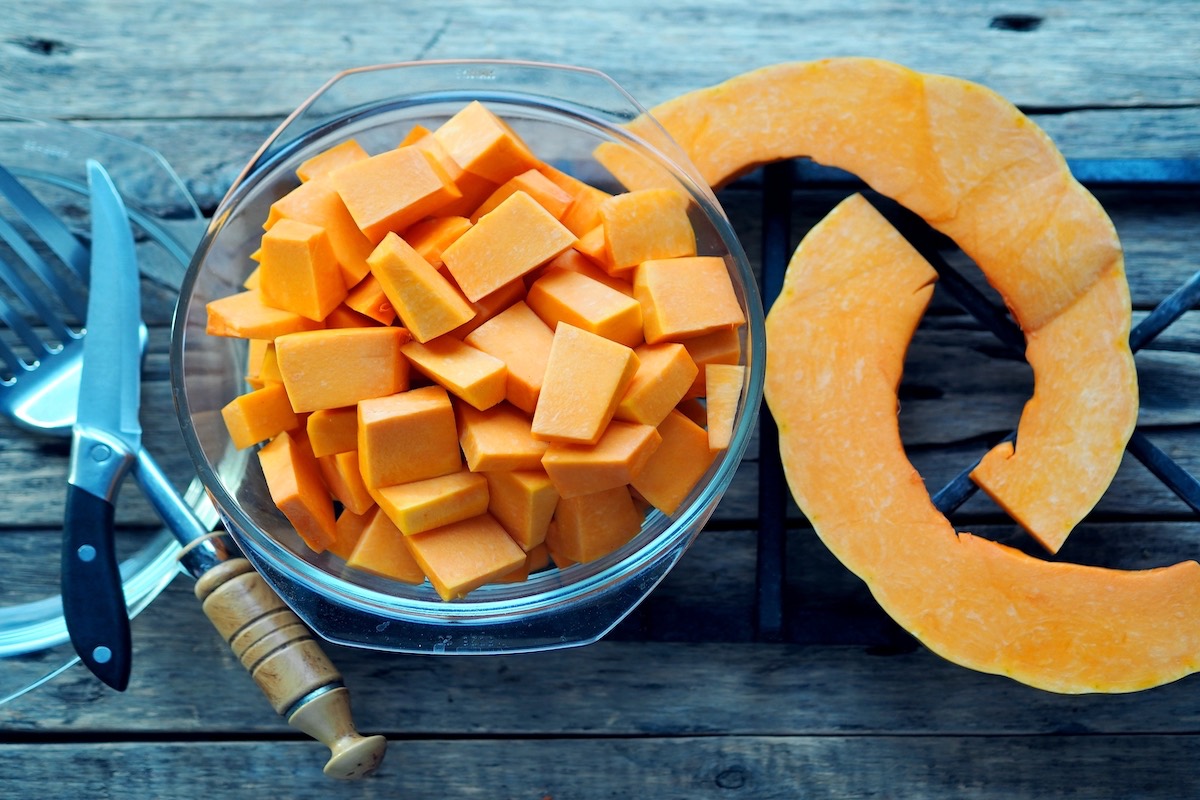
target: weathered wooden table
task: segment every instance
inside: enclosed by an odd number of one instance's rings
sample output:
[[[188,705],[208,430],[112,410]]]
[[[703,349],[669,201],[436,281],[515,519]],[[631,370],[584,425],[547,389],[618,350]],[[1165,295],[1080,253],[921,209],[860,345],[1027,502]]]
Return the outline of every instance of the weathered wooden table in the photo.
[[[652,596],[601,643],[568,651],[504,657],[413,657],[327,647],[353,694],[360,729],[388,735],[391,752],[375,778],[341,785],[320,776],[325,749],[283,724],[207,625],[185,579],[178,579],[134,621],[134,672],[128,691],[114,694],[78,667],[0,709],[0,789],[5,797],[604,797],[1200,797],[1200,685],[1194,677],[1131,696],[1057,696],[955,666],[930,654],[886,619],[862,584],[830,557],[793,506],[780,534],[759,504],[760,472],[769,483],[771,439],[761,437],[710,527]],[[164,153],[207,213],[262,140],[294,106],[341,68],[430,57],[502,57],[574,63],[605,70],[647,105],[770,62],[862,53],[979,81],[1004,93],[1044,126],[1108,209],[1124,241],[1137,320],[1200,267],[1193,241],[1200,226],[1200,10],[1191,0],[1036,4],[932,1],[611,3],[586,8],[547,2],[338,3],[116,2],[17,1],[0,14],[0,102],[25,114],[67,120],[144,142]],[[996,340],[940,291],[912,347],[902,390],[901,426],[914,463],[935,491],[1012,427],[1032,384],[1023,361],[996,358]],[[1200,529],[1195,512],[1129,455],[1109,493],[1072,538],[1063,557],[1127,568],[1194,558]],[[19,590],[21,554],[57,550],[66,445],[31,436],[0,420],[0,533],[5,547],[0,594],[9,599]],[[1192,310],[1137,356],[1143,400],[1140,431],[1183,467],[1200,474],[1200,317]],[[741,181],[721,194],[754,263],[783,255],[850,187],[797,185],[768,193],[769,205],[791,197],[790,240],[763,242],[764,192],[786,170]],[[165,361],[172,299],[165,294],[146,308],[152,331],[144,425],[163,436],[175,425]],[[954,512],[957,526],[1014,542],[1023,534],[979,495]],[[121,525],[134,533],[156,522],[132,487],[121,494]],[[53,661],[32,656],[0,663],[6,678],[37,674]],[[188,466],[179,452],[165,456],[175,470]]]

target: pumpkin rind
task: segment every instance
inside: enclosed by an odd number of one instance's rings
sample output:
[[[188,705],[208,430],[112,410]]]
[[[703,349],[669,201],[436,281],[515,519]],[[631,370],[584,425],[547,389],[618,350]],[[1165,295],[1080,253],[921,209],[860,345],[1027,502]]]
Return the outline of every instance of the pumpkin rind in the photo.
[[[956,242],[973,259],[1004,300],[1027,337],[1036,390],[1019,421],[1015,458],[1009,445],[999,445],[972,475],[975,481],[1050,551],[1055,553],[1112,482],[1135,424],[1138,404],[1136,373],[1128,339],[1131,313],[1121,247],[1113,225],[1094,197],[1071,176],[1065,161],[1046,134],[1003,97],[981,85],[956,78],[922,74],[890,62],[867,58],[838,58],[765,67],[663,103],[650,113],[680,145],[711,186],[718,187],[758,164],[801,156],[854,173],[876,190],[910,209]],[[1079,304],[1104,308],[1098,320],[1071,309]]]
[[[899,432],[897,391],[907,346],[928,302],[935,272],[860,194],[847,199],[807,234],[789,264],[784,286],[767,319],[766,399],[779,427],[782,463],[793,495],[825,544],[849,569],[865,581],[884,610],[934,652],[958,664],[1059,693],[1132,692],[1177,679],[1200,668],[1200,565],[1192,560],[1161,568],[1129,571],[1042,560],[1002,544],[955,530],[938,510],[905,453]]]

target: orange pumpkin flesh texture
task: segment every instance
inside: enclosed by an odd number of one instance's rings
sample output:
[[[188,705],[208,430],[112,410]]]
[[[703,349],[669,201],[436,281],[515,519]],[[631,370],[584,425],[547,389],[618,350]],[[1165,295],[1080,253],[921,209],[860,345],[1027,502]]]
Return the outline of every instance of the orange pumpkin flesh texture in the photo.
[[[932,291],[935,272],[860,195],[844,202],[805,237],[789,265],[783,289],[767,319],[766,397],[779,426],[781,457],[793,495],[823,541],[849,569],[864,580],[884,609],[931,650],[958,664],[1061,693],[1138,691],[1200,670],[1200,566],[1194,560],[1149,570],[1119,570],[1038,559],[999,543],[953,529],[908,460],[899,435],[897,390],[908,345]],[[1036,386],[1019,422],[1017,443],[991,450],[972,474],[974,480],[1053,553],[1111,483],[1137,419],[1137,382],[1128,339],[1131,312],[1121,249],[1111,222],[1092,196],[1071,177],[1065,162],[1044,133],[996,93],[964,80],[921,74],[881,60],[849,58],[767,67],[667,102],[651,111],[715,188],[761,163],[803,156],[850,171],[954,239],[984,272],[1024,331]]]
[[[972,258],[1002,297],[1026,335],[1036,389],[1019,422],[1015,454],[1007,443],[988,453],[971,477],[1050,552],[1056,551],[1111,483],[1135,425],[1138,402],[1136,372],[1128,341],[1130,306],[1122,252],[1114,227],[1095,198],[1072,177],[1063,158],[1046,134],[1005,99],[983,86],[959,79],[923,74],[889,62],[864,58],[841,58],[766,67],[668,101],[650,112],[690,157],[709,184],[717,187],[755,166],[776,160],[803,156],[854,173],[874,189],[904,205],[954,241]]]
[[[1158,569],[1127,571],[1040,560],[998,542],[956,531],[931,501],[924,483],[907,458],[899,435],[897,394],[906,348],[932,293],[934,271],[861,195],[853,195],[807,234],[789,265],[784,287],[767,320],[766,396],[779,426],[781,455],[792,492],[822,540],[845,565],[868,584],[883,609],[933,651],[958,664],[1061,693],[1135,691],[1180,677],[1200,668],[1200,566],[1193,560]]]

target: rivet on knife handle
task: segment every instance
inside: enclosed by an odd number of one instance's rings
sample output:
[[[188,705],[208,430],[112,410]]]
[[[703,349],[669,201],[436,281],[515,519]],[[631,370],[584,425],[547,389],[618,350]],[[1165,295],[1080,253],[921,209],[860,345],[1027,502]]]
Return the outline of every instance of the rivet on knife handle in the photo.
[[[245,558],[233,558],[210,569],[197,582],[195,590],[206,614],[278,712],[293,726],[329,746],[332,755],[323,771],[332,778],[353,779],[364,777],[376,769],[384,756],[387,740],[382,736],[363,737],[356,730],[350,712],[349,695],[338,672],[302,621],[289,609]]]

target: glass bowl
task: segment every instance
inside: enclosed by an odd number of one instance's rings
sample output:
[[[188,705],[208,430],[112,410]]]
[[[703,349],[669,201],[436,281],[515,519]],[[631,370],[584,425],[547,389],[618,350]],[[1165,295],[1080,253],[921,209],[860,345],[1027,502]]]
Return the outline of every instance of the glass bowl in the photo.
[[[634,608],[672,568],[706,522],[729,485],[754,428],[762,393],[763,313],[751,269],[723,210],[683,153],[637,102],[604,74],[584,69],[526,62],[456,61],[383,65],[341,72],[309,99],[265,142],[223,199],[185,277],[175,321],[171,354],[172,384],[185,442],[216,508],[244,552],[279,593],[318,634],[334,642],[380,650],[419,653],[492,653],[533,651],[588,643],[600,638]],[[414,124],[432,129],[474,99],[504,118],[546,163],[609,191],[623,190],[593,156],[598,146],[617,148],[687,194],[700,254],[723,257],[749,324],[742,327],[746,378],[731,444],[673,516],[650,511],[639,534],[623,548],[593,562],[536,573],[523,583],[485,585],[461,600],[443,602],[428,583],[416,587],[349,568],[336,555],[311,553],[272,503],[253,452],[233,449],[219,413],[222,406],[245,389],[245,342],[205,335],[207,302],[242,290],[271,203],[298,184],[294,170],[308,157],[352,137],[371,153],[394,147]]]

